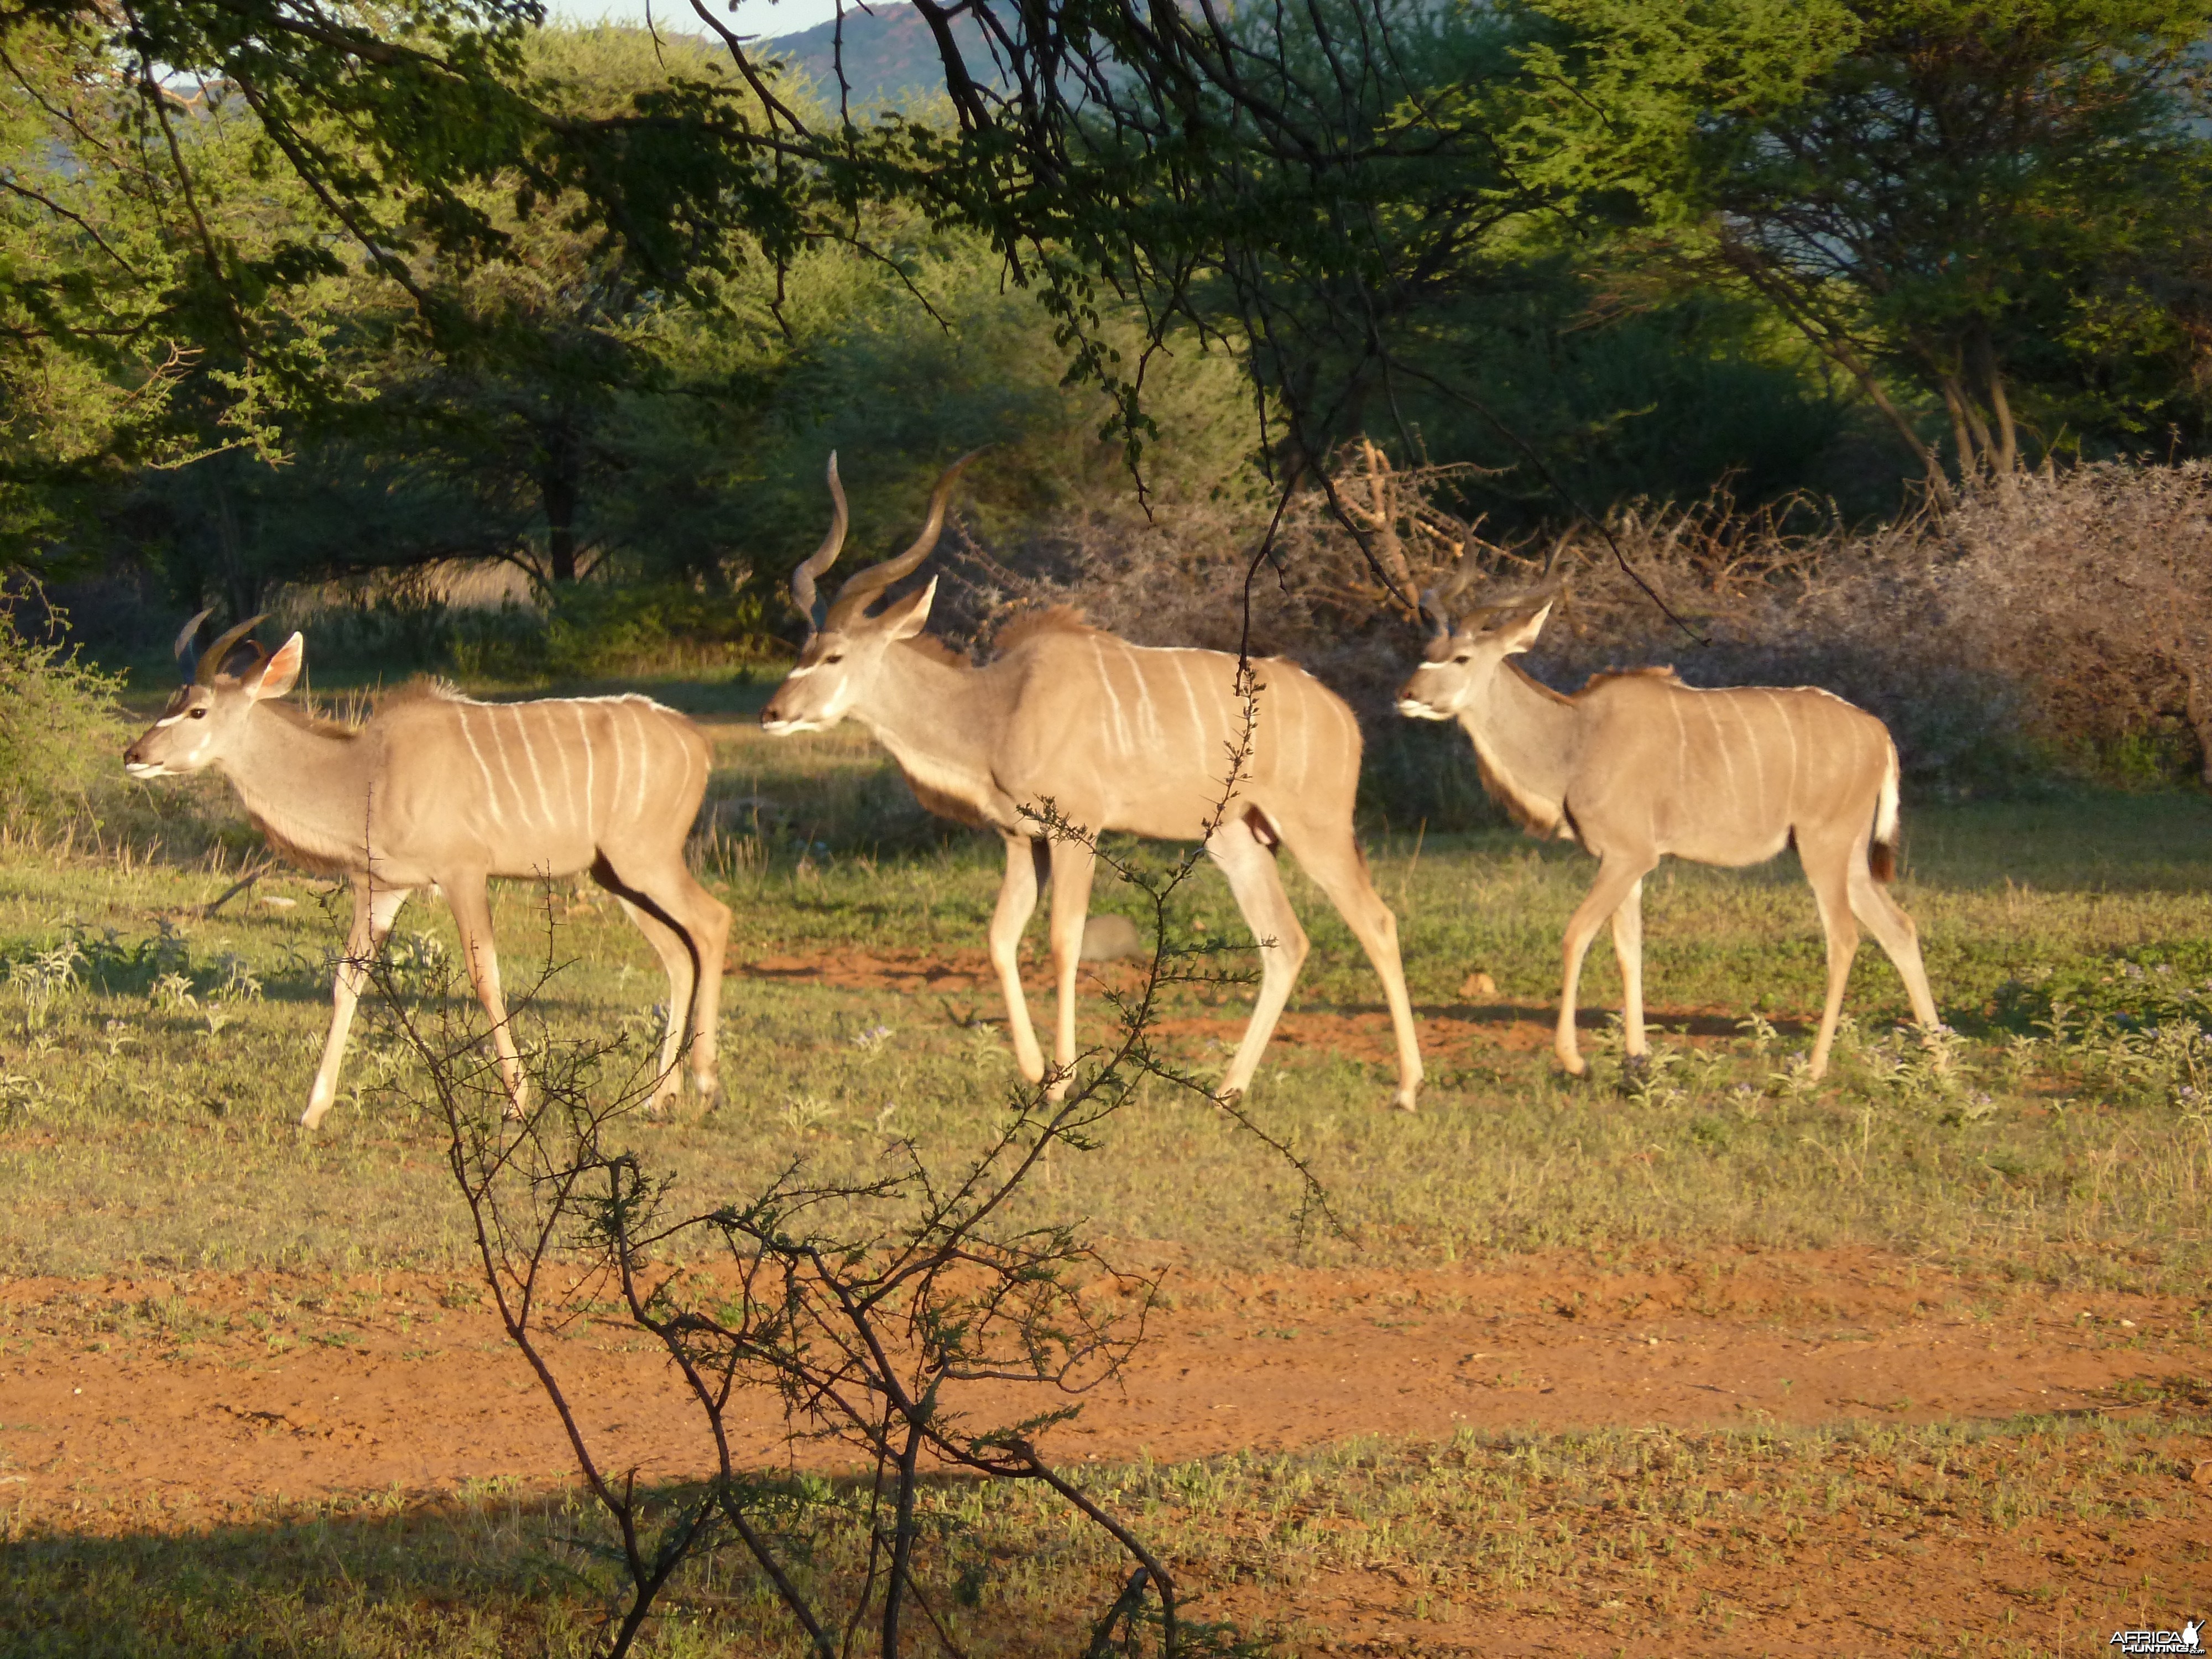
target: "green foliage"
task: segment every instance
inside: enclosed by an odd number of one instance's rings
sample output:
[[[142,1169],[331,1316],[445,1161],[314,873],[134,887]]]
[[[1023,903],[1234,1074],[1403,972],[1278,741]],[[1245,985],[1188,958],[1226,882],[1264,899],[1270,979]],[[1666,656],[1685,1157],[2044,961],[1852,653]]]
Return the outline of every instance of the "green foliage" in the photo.
[[[2051,448],[2071,439],[2131,446],[2180,419],[2191,436],[2203,432],[2201,391],[2191,392],[2191,315],[2200,313],[2207,250],[2198,210],[2212,168],[2204,127],[2200,46],[2212,14],[2200,0],[2136,0],[2118,6],[2069,0],[1850,0],[1809,21],[1800,6],[1729,11],[1724,24],[1631,0],[1547,6],[1579,32],[1576,50],[1544,58],[1563,92],[1605,114],[1577,147],[1672,231],[1686,270],[1756,292],[1873,398],[1932,466],[1935,452],[1886,384],[1891,378],[1938,398],[1959,472],[2009,471],[2018,460],[2022,422]],[[1776,55],[1718,50],[1748,18],[1781,23]]]
[[[36,590],[18,586],[0,595],[0,828],[15,836],[47,836],[71,825],[89,829],[96,820],[96,798],[110,793],[118,779],[122,732],[113,704],[119,682],[83,663],[71,648],[53,640],[50,611],[46,638],[24,632],[28,612],[45,611]]]

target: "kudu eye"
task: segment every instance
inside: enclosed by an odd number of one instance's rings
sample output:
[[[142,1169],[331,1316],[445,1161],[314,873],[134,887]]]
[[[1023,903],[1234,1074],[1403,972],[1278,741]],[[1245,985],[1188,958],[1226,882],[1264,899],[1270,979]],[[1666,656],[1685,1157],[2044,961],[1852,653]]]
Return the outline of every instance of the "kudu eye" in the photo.
[[[1472,653],[1462,653],[1452,659],[1455,664],[1464,665],[1472,661]]]
[[[196,706],[189,711],[191,718],[196,720],[204,719],[208,711],[204,706]]]

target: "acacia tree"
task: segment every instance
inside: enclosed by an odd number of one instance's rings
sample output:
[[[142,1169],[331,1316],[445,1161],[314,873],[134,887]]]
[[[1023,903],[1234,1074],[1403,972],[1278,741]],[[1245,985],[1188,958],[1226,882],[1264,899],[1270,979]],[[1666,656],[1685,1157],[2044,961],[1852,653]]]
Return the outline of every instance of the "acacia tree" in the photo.
[[[2169,266],[2177,251],[2202,246],[2201,204],[2212,179],[2200,47],[2212,18],[2204,0],[1841,0],[1793,6],[1805,45],[1799,71],[1759,85],[1710,46],[1697,15],[1635,0],[1554,0],[1549,9],[1575,27],[1571,45],[1544,47],[1532,65],[1592,111],[1586,143],[1601,169],[1638,184],[1644,208],[1673,233],[1672,250],[1697,277],[1737,281],[1759,295],[1861,387],[1944,491],[1942,455],[1912,416],[1913,390],[1940,402],[1959,474],[2008,477],[2021,463],[2023,397],[2050,445],[2069,420],[2124,439],[2174,413],[2167,399],[2203,352],[2203,298],[2174,292]],[[2162,356],[2169,372],[2145,378],[2133,366]]]
[[[939,52],[950,118],[811,112],[708,3],[693,9],[727,50],[730,74],[676,67],[663,82],[589,108],[563,102],[521,44],[535,10],[489,0],[413,0],[384,21],[287,0],[131,0],[106,40],[163,132],[175,126],[154,88],[159,64],[232,89],[361,264],[403,291],[427,336],[467,333],[468,308],[424,272],[495,263],[514,245],[519,225],[556,203],[565,222],[669,295],[711,299],[720,279],[750,263],[781,273],[811,245],[871,242],[871,204],[905,202],[936,222],[980,231],[1017,283],[1035,286],[1055,319],[1073,376],[1108,390],[1132,453],[1145,438],[1144,378],[1161,343],[1190,325],[1243,356],[1289,484],[1424,368],[1400,337],[1422,296],[1510,251],[1536,217],[1575,210],[1577,185],[1546,170],[1542,110],[1526,102],[1519,46],[1553,21],[1515,7],[1457,15],[1406,0],[1324,0],[1230,13],[1106,0],[997,7],[915,1]],[[325,227],[279,239],[255,269],[265,283],[342,264]],[[1119,352],[1106,325],[1107,291],[1139,308],[1146,336],[1133,355]],[[217,226],[197,226],[193,257],[210,272],[236,265]]]

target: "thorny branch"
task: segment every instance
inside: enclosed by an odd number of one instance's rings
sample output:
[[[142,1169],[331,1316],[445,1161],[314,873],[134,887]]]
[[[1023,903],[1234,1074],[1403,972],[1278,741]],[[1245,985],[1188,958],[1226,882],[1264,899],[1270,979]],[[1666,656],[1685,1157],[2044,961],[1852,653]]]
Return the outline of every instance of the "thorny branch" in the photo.
[[[871,1615],[883,1659],[907,1651],[914,1611],[954,1650],[927,1591],[922,1483],[943,1471],[1042,1484],[1102,1530],[1135,1566],[1097,1629],[1158,1630],[1161,1659],[1214,1650],[1215,1635],[1184,1619],[1171,1571],[1129,1527],[1045,1461],[1036,1437],[1077,1414],[1082,1396],[1119,1372],[1142,1341],[1160,1279],[1115,1267],[1070,1224],[1025,1220],[1019,1199],[1056,1149],[1089,1152],[1148,1077],[1212,1101],[1207,1087],[1152,1052],[1148,1036],[1163,985],[1227,977],[1182,960],[1221,948],[1171,944],[1168,903],[1196,868],[1203,847],[1186,852],[1159,880],[1108,852],[1108,865],[1149,895],[1159,927],[1152,961],[1133,993],[1109,992],[1120,1026],[1115,1042],[1011,1097],[979,1148],[948,1168],[903,1137],[887,1150],[884,1172],[865,1180],[817,1180],[797,1161],[751,1199],[688,1213],[670,1208],[673,1183],[623,1142],[656,1076],[648,1042],[531,1041],[532,1104],[518,1121],[503,1117],[508,1095],[456,997],[415,1001],[384,963],[370,971],[422,1082],[418,1104],[445,1130],[449,1164],[500,1317],[562,1425],[586,1487],[612,1524],[623,1589],[603,1638],[610,1659],[629,1653],[679,1570],[734,1544],[755,1566],[819,1659],[848,1650]],[[665,1491],[605,1468],[545,1340],[610,1287],[626,1321],[660,1342],[712,1447],[712,1472],[702,1486]],[[863,1502],[808,1500],[755,1471],[732,1434],[732,1413],[763,1392],[781,1401],[787,1442],[830,1438],[861,1450],[873,1470]],[[1226,745],[1207,834],[1224,822],[1249,767],[1262,684],[1249,662],[1239,668],[1243,730]],[[800,1542],[805,1527],[839,1520],[864,1529],[866,1568],[857,1586],[830,1583]],[[1012,1423],[978,1421],[975,1384],[1045,1389],[1039,1408]],[[1222,1104],[1296,1169],[1305,1188],[1299,1227],[1315,1212],[1341,1232],[1314,1171],[1232,1102]],[[1046,800],[1031,810],[1041,835],[1096,842]],[[545,980],[510,1004],[526,1012]]]

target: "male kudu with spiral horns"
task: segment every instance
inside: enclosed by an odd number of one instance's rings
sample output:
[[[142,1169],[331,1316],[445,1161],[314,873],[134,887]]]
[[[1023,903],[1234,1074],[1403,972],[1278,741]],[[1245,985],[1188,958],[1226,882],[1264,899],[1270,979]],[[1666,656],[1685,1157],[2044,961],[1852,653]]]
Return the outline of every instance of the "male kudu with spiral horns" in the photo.
[[[814,583],[839,554],[848,521],[834,456],[828,474],[834,517],[826,539],[793,574],[792,596],[812,627],[798,663],[763,712],[763,728],[776,734],[828,729],[851,715],[889,749],[925,808],[1001,834],[1006,869],[988,939],[1022,1073],[1034,1083],[1047,1076],[1019,979],[1016,952],[1047,868],[1051,880],[1050,953],[1058,996],[1052,1091],[1064,1093],[1076,1058],[1075,978],[1097,856],[1087,838],[1113,830],[1165,840],[1200,840],[1224,874],[1262,953],[1262,983],[1252,1016],[1218,1092],[1226,1099],[1246,1091],[1309,949],[1275,866],[1277,846],[1287,846],[1346,919],[1382,979],[1395,1030],[1401,1073],[1395,1103],[1411,1111],[1423,1075],[1392,915],[1373,887],[1352,829],[1362,739],[1349,708],[1300,668],[1278,658],[1252,662],[1256,721],[1249,721],[1237,657],[1217,651],[1136,647],[1060,610],[1021,617],[1001,632],[993,659],[977,667],[923,634],[937,583],[870,610],[934,549],[955,481],[972,454],[940,476],[922,532],[904,554],[854,574],[819,612]],[[1036,814],[1047,805],[1080,836],[1051,833]]]
[[[1665,854],[1730,867],[1765,861],[1794,843],[1815,897],[1826,941],[1828,975],[1824,1013],[1809,1062],[1814,1078],[1825,1073],[1862,922],[1891,957],[1924,1033],[1938,1025],[1912,921],[1887,893],[1899,831],[1897,751],[1882,722],[1831,693],[1812,687],[1692,690],[1664,668],[1597,676],[1571,697],[1546,688],[1510,659],[1534,646],[1563,586],[1548,567],[1533,592],[1497,595],[1455,625],[1447,607],[1473,574],[1464,561],[1452,583],[1422,595],[1434,629],[1422,664],[1403,686],[1398,708],[1410,718],[1458,720],[1472,739],[1486,787],[1530,832],[1578,839],[1601,862],[1596,881],[1566,926],[1556,1053],[1568,1073],[1583,1073],[1575,1027],[1580,967],[1598,927],[1609,919],[1623,981],[1626,1048],[1632,1059],[1647,1053],[1642,1012],[1642,882]]]
[[[684,848],[706,786],[710,753],[702,735],[681,715],[636,695],[483,704],[436,683],[418,683],[387,698],[358,729],[321,720],[280,703],[303,666],[304,639],[296,632],[272,655],[255,643],[253,660],[233,674],[226,663],[261,617],[227,631],[194,664],[190,652],[204,611],[178,637],[190,678],[159,720],[125,751],[126,771],[139,779],[191,774],[212,766],[227,777],[272,848],[303,868],[349,878],[354,897],[352,925],[335,978],[331,1023],[301,1124],[315,1127],[331,1105],[349,1025],[370,963],[410,892],[435,884],[452,907],[471,981],[486,1012],[512,1114],[522,1111],[526,1089],[501,987],[486,881],[492,877],[547,879],[586,872],[613,894],[655,950],[669,975],[669,1012],[652,1104],[674,1095],[687,1038],[693,1086],[704,1097],[715,1093],[716,1023],[729,913],[689,874]]]

